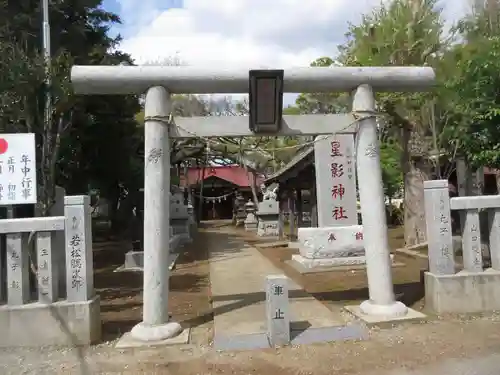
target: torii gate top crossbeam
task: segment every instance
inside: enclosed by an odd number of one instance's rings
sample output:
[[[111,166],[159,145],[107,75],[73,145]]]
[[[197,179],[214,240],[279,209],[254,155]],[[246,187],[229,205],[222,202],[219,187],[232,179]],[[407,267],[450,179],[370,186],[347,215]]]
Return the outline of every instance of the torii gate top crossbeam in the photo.
[[[88,95],[97,94],[140,94],[146,92],[150,87],[163,86],[171,93],[187,94],[234,93],[248,93],[249,87],[249,72],[244,69],[213,69],[196,67],[146,66],[73,66],[71,72],[71,79],[75,93]],[[284,91],[293,93],[306,92],[314,93],[327,92],[340,92],[351,91],[362,84],[369,84],[375,91],[410,92],[426,91],[434,84],[435,78],[434,70],[429,67],[305,67],[286,69],[284,76]]]

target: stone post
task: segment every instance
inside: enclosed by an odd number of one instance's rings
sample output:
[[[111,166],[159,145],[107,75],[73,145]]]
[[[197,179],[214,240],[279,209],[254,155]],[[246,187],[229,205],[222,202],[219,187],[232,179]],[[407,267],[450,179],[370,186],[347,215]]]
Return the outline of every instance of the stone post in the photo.
[[[29,266],[29,262],[28,233],[8,233],[6,236],[6,250],[7,298],[8,305],[20,305],[28,303],[30,299]]]
[[[168,304],[169,280],[169,239],[170,199],[169,195],[170,185],[170,154],[168,132],[168,117],[170,113],[170,99],[169,95],[164,87],[157,86],[149,89],[146,96],[145,107],[145,159],[144,166],[145,170],[144,203],[144,264],[143,321],[131,329],[131,336],[141,341],[161,341],[178,335],[182,330],[181,326],[177,323],[169,323]]]
[[[365,245],[369,294],[370,299],[361,303],[360,308],[361,312],[365,314],[391,317],[402,316],[406,315],[408,309],[403,303],[395,301],[392,278],[387,225],[379,150],[379,145],[375,112],[375,101],[372,89],[369,85],[361,85],[355,91],[353,101],[353,111],[361,116],[373,116],[359,122],[359,130],[357,136],[356,156],[357,160],[357,171]]]
[[[462,226],[462,246],[464,271],[471,272],[479,272],[483,271],[483,262],[481,248],[480,223],[478,209],[473,208],[471,209],[464,210],[465,214],[465,219]]]
[[[455,273],[455,264],[452,237],[449,191],[447,180],[435,180],[431,181],[424,181],[425,216],[428,241],[429,271],[436,275],[451,275]]]
[[[37,232],[36,237],[36,247],[38,271],[37,275],[38,283],[38,296],[39,302],[46,303],[56,302],[58,298],[59,286],[57,267],[59,266],[55,258],[61,254],[54,254],[57,251],[53,245],[55,241],[52,237],[53,232],[47,231],[45,232]],[[64,232],[61,231],[64,239]]]
[[[290,315],[288,285],[288,278],[284,275],[271,275],[266,277],[266,304],[267,326],[267,334],[269,342],[271,346],[281,346],[290,344]]]
[[[494,208],[489,210],[488,209],[489,233],[490,252],[491,262],[491,268],[495,270],[500,271],[500,208]]]
[[[65,235],[64,231],[55,231],[51,233],[52,242],[51,240],[52,247],[51,260],[54,264],[54,268],[51,272],[53,278],[58,284],[58,289],[56,295],[61,297],[66,295],[66,263],[65,256],[66,258]],[[55,186],[55,194],[54,203],[49,211],[49,216],[64,216],[64,201],[66,194],[65,189],[59,186]],[[41,217],[41,210],[36,206],[35,211],[35,217]]]
[[[94,297],[93,272],[92,231],[90,200],[90,196],[65,196],[64,201],[65,231],[66,249],[66,284],[67,302],[73,302],[88,301]]]

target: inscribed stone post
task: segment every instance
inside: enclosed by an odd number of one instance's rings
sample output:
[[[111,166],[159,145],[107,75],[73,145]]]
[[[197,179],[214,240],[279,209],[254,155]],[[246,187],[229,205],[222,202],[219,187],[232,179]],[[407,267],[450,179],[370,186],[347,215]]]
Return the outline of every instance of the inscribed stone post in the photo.
[[[58,283],[58,291],[57,295],[60,297],[64,296],[66,292],[66,278],[65,248],[66,250],[65,241],[65,235],[64,231],[52,231],[51,241],[52,249],[50,257],[54,265],[53,276]],[[65,189],[59,186],[55,186],[55,193],[54,204],[49,208],[49,216],[64,216],[64,205]],[[35,216],[41,217],[42,213],[39,209],[35,209]]]
[[[29,254],[27,246],[28,233],[11,233],[6,235],[7,259],[6,265],[7,267],[7,303],[10,305],[19,305],[27,303],[30,297],[29,272]]]
[[[38,281],[38,296],[39,302],[46,303],[56,302],[58,298],[58,289],[59,285],[57,277],[57,263],[55,260],[55,255],[53,243],[52,232],[48,231],[44,232],[38,232],[36,236],[36,245],[37,255],[38,273],[37,277]]]
[[[491,268],[495,270],[500,271],[500,208],[494,208],[489,210],[488,209],[489,232],[490,255],[491,261]]]
[[[431,273],[438,275],[450,275],[455,273],[455,264],[452,240],[449,193],[447,180],[437,180],[433,181],[424,181],[424,195],[428,243],[429,269]]]
[[[427,227],[427,234],[429,245],[429,271],[434,274],[439,275],[453,275],[455,272],[455,259],[453,251],[453,242],[451,230],[450,199],[447,180],[438,180],[436,181],[424,181],[425,219]]]
[[[483,271],[482,256],[481,243],[480,230],[479,213],[477,209],[470,209],[465,211],[465,221],[463,226],[462,239],[462,247],[463,257],[464,271],[475,272],[479,272]]]
[[[290,315],[287,277],[284,275],[271,275],[266,277],[266,304],[267,326],[267,333],[269,342],[271,346],[280,346],[290,344]]]
[[[317,198],[318,222],[318,227],[344,226],[353,225],[358,224],[357,215],[356,178],[354,160],[354,137],[350,134],[339,134],[326,137],[318,137],[314,145]]]
[[[66,278],[67,298],[68,302],[87,301],[93,297],[93,268],[92,237],[90,199],[88,196],[65,196],[65,229],[66,251]]]

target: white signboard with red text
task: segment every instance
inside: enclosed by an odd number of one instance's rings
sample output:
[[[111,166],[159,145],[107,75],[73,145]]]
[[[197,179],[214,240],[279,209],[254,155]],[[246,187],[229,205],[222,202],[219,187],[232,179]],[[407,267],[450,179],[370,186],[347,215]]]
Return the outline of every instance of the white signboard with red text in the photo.
[[[325,227],[358,225],[357,211],[356,176],[355,172],[354,151],[354,136],[351,134],[340,134],[329,136],[318,136],[314,145],[318,216],[318,227]]]
[[[0,134],[0,205],[35,204],[37,201],[36,159],[35,133],[19,133],[17,134]]]

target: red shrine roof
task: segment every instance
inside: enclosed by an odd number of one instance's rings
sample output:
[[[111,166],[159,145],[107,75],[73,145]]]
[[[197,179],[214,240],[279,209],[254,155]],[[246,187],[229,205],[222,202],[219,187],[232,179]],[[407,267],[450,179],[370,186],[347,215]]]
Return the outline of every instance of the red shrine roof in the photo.
[[[205,180],[211,177],[215,177],[229,182],[240,187],[250,187],[253,177],[252,173],[247,173],[243,167],[239,166],[210,166],[206,167],[205,166],[204,179]],[[192,167],[188,169],[188,181],[189,185],[196,185],[201,181],[203,174],[203,167]],[[257,178],[256,185],[259,186],[264,180],[264,176],[257,174]],[[180,183],[181,186],[185,186],[184,176],[181,174]]]

